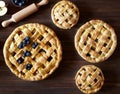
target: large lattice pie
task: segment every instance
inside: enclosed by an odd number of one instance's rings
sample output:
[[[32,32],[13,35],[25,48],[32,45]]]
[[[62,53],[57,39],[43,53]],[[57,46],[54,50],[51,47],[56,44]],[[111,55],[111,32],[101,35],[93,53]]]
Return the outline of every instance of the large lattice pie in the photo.
[[[63,0],[61,1],[56,4],[55,5],[52,9],[51,14],[52,19],[54,24],[60,28],[65,29],[69,29],[75,25],[78,21],[79,17],[79,10],[76,5],[71,2],[67,0]]]
[[[100,62],[101,62],[107,59],[111,56],[115,49],[117,44],[117,40],[115,32],[113,28],[109,25],[101,20],[92,20],[86,23],[78,29],[78,30],[75,36],[75,47],[77,50],[77,51],[81,57],[82,57],[89,62],[95,63]]]
[[[61,44],[59,40],[53,30],[52,30],[46,26],[36,23],[29,23],[31,24],[27,24],[17,27],[12,33],[6,41],[4,47],[4,52],[3,50],[5,60],[7,65],[13,73],[22,79],[27,80],[33,81],[40,80],[44,79],[54,72],[57,67],[58,67],[60,62],[62,58],[62,51]]]
[[[100,90],[104,83],[104,76],[101,70],[97,67],[93,65],[84,65],[86,66],[82,66],[77,73],[75,77],[75,81],[77,86],[83,93],[88,94],[93,94],[98,91]]]

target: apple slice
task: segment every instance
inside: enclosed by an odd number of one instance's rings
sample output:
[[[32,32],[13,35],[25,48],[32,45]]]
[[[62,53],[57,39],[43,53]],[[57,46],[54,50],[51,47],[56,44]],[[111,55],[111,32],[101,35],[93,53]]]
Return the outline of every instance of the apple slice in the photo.
[[[4,1],[0,1],[0,16],[2,16],[6,14],[8,9],[7,8],[5,5],[5,2]]]

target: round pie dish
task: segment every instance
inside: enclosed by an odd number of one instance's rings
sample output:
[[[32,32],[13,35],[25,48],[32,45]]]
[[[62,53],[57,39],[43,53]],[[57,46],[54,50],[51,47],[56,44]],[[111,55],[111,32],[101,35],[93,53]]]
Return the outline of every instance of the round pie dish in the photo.
[[[28,23],[30,24],[25,24],[16,28],[8,38],[5,43],[3,51],[4,56],[6,64],[9,68],[11,71],[13,73],[20,78],[24,80],[33,81],[42,80],[46,78],[50,75],[58,68],[59,64],[62,59],[62,48],[61,43],[57,37],[53,30],[46,26],[41,24],[35,23]]]
[[[113,53],[117,45],[117,37],[113,28],[109,25],[103,21],[101,20],[92,20],[88,22],[81,26],[78,30],[75,36],[75,42],[74,40],[75,46],[75,47],[79,55],[84,59],[89,62],[94,63],[98,63],[108,59]]]
[[[79,19],[79,10],[75,4],[68,0],[61,0],[63,1],[59,1],[57,4],[56,3],[52,9],[51,13],[51,17],[54,24],[58,27],[62,29],[69,29],[75,25],[76,25]]]
[[[77,86],[79,90],[81,90],[83,93],[88,94],[93,94],[99,91],[102,87],[104,83],[104,76],[101,70],[102,69],[100,69],[97,67],[93,65],[85,65],[81,67],[77,73],[75,77],[76,86]]]

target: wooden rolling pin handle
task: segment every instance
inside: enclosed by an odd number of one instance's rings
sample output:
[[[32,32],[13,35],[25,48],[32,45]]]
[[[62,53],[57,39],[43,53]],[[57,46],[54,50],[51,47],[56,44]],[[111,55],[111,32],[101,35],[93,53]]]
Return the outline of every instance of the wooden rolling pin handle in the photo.
[[[48,4],[49,0],[42,0],[41,2],[37,3],[37,7],[41,7],[40,6]]]
[[[12,15],[12,17],[8,20],[2,22],[2,26],[5,27],[7,27],[10,23],[14,22],[18,22],[28,16],[32,14],[37,11],[38,11],[38,9],[40,6],[48,4],[49,0],[44,0],[40,1],[40,2],[36,4],[34,3],[23,9]]]
[[[14,19],[11,18],[11,19],[3,21],[2,24],[3,27],[7,27],[10,23],[15,22]]]

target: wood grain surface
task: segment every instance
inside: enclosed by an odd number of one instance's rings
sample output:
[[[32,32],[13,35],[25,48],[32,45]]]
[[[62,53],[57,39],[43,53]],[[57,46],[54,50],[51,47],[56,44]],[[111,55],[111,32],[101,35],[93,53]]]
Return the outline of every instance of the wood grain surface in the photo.
[[[118,41],[117,49],[116,49],[114,53],[109,59],[105,61],[95,65],[102,69],[103,72],[105,77],[105,83],[103,87],[97,94],[120,94],[120,0],[70,0],[73,2],[77,5],[80,11],[80,18],[78,24],[69,30],[64,30],[60,29],[54,25],[51,19],[51,10],[55,3],[56,4],[59,0],[50,0],[49,4],[45,6],[40,7],[39,11],[32,15],[26,18],[18,23],[14,23],[9,26],[10,27],[4,28],[0,25],[0,94],[83,94],[77,88],[75,84],[74,78],[76,73],[80,67],[84,65],[91,64],[82,59],[78,54],[74,46],[74,37],[78,28],[83,24],[88,21],[92,19],[99,19],[103,20],[111,25],[115,30],[117,35]],[[42,81],[33,82],[25,81],[22,80],[18,78],[13,74],[11,73],[9,69],[6,65],[3,56],[3,49],[4,43],[8,37],[15,28],[19,26],[28,23],[32,23],[30,22],[35,22],[44,24],[48,26],[54,30],[61,41],[63,49],[63,59],[58,69],[50,76],[46,79]],[[9,18],[14,13],[23,8],[24,7],[17,7],[12,4],[11,0],[4,0],[7,4],[8,9],[8,13],[4,16],[0,17],[0,22]],[[37,2],[36,3],[41,0],[28,0],[27,6],[33,2]]]

